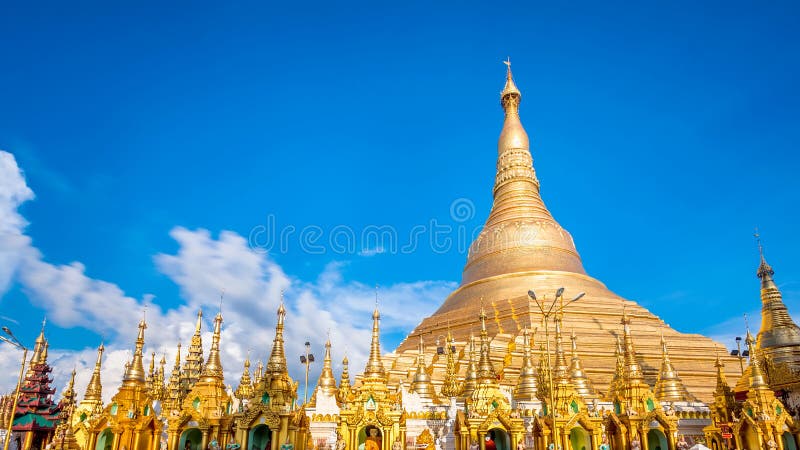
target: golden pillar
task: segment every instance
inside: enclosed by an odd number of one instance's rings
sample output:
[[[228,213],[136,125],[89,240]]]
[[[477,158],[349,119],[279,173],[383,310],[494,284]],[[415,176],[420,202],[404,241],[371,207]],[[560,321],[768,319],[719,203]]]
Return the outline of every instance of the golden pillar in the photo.
[[[88,431],[87,429],[88,433],[87,445],[84,450],[94,450],[96,446],[96,440],[98,435],[96,432]]]
[[[202,434],[201,444],[199,450],[204,450],[208,447],[209,429],[205,428],[201,430]]]
[[[599,446],[602,441],[602,430],[601,428],[596,426],[592,431],[591,434],[591,446],[592,450],[599,450]]]
[[[239,441],[241,446],[241,450],[248,450],[248,445],[249,445],[248,441],[249,435],[248,429],[243,427],[239,427],[238,429],[239,437]],[[274,441],[274,438],[270,439]]]
[[[117,430],[112,430],[113,437],[112,444],[112,450],[118,450],[119,448],[120,441],[121,435],[121,431]]]

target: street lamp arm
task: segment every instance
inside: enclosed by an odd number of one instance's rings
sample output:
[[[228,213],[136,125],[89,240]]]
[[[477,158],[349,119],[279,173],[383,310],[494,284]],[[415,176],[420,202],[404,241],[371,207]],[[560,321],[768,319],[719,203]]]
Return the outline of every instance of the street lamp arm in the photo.
[[[557,303],[559,298],[561,297],[557,296],[556,296],[553,301],[547,313],[548,317],[553,311],[553,309]]]

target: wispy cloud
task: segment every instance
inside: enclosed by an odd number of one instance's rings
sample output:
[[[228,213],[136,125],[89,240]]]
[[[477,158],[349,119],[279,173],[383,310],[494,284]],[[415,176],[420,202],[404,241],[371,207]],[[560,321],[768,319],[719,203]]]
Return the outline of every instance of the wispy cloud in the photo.
[[[215,237],[208,230],[176,227],[169,233],[179,246],[174,254],[162,253],[153,256],[156,267],[179,287],[183,303],[166,310],[150,294],[138,299],[128,296],[117,284],[89,277],[80,261],[59,265],[48,262],[24,233],[27,222],[18,212],[20,204],[35,198],[12,154],[0,151],[0,294],[5,293],[13,281],[18,282],[34,304],[45,309],[50,322],[61,327],[82,327],[107,336],[103,381],[107,400],[113,393],[121,380],[124,362],[130,358],[140,311],[147,307],[146,353],[166,353],[169,371],[173,363],[177,341],[187,341],[193,331],[196,311],[201,308],[206,312],[204,342],[210,344],[210,323],[220,304],[219,294],[224,288],[222,351],[226,382],[235,386],[241,373],[244,356],[250,350],[253,359],[265,359],[271,348],[281,290],[285,291],[287,312],[286,349],[293,377],[301,379],[300,364],[292,364],[295,355],[301,355],[305,341],[322,344],[330,330],[335,361],[340,361],[345,351],[357,372],[366,359],[371,328],[371,312],[374,305],[374,289],[362,283],[344,280],[342,263],[331,263],[313,280],[307,281],[289,275],[266,253],[253,251],[245,238],[231,231],[224,231]],[[423,316],[433,311],[456,284],[444,281],[418,281],[381,287],[380,294],[383,326],[386,331],[408,330]],[[68,348],[67,342],[50,342],[56,387],[61,390],[72,367],[78,370],[76,382],[80,391],[88,381],[96,356],[95,348]],[[19,356],[7,347],[2,347],[0,356],[0,385],[12,386]],[[315,379],[321,367],[314,367],[311,376]],[[413,316],[406,313],[410,308],[416,312]]]

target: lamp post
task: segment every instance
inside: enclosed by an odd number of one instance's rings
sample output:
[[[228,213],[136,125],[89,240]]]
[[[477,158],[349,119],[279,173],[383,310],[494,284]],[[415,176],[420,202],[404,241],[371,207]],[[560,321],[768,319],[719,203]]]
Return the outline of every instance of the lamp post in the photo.
[[[735,337],[737,348],[736,350],[731,350],[730,355],[738,358],[740,366],[740,372],[742,375],[744,370],[743,365],[743,359],[749,356],[749,351],[747,350],[742,351],[741,347],[741,343],[742,339],[740,336]]]
[[[553,445],[554,449],[559,448],[555,440],[559,438],[557,431],[553,381],[552,378],[552,369],[549,342],[549,318],[555,312],[557,319],[559,315],[563,315],[563,310],[565,306],[577,301],[583,297],[585,293],[581,292],[565,304],[563,298],[564,288],[560,287],[556,292],[553,301],[545,311],[545,303],[546,297],[540,301],[533,290],[528,290],[528,295],[536,304],[542,314],[545,332],[546,358],[549,400],[548,411],[552,417],[553,429]],[[557,303],[559,305],[556,310]]]
[[[309,369],[310,363],[314,362],[314,355],[310,353],[310,342],[306,341],[305,344],[305,355],[301,355],[300,358],[301,363],[305,365],[305,379],[304,402],[304,406],[307,402],[307,395],[308,385]]]
[[[9,328],[4,326],[2,329],[4,333],[8,335],[8,337],[0,336],[0,340],[9,344],[19,349],[23,350],[23,356],[20,371],[13,401],[11,407],[11,411],[8,422],[6,435],[4,443],[4,450],[8,450],[11,437],[14,417],[17,403],[19,398],[19,394],[27,358],[28,349],[20,343],[17,337],[13,334]]]

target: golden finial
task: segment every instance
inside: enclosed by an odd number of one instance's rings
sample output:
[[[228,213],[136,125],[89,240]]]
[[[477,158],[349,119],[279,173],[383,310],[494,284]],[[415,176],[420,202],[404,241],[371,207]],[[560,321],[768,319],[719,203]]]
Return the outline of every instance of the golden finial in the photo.
[[[760,235],[757,228],[756,229],[754,235],[756,240],[759,252],[760,259],[760,263],[757,271],[757,275],[762,281],[762,287],[763,283],[771,281],[774,274],[774,270],[767,262],[765,258],[764,251]]]
[[[506,83],[503,90],[501,94],[501,102],[505,108],[507,104],[506,96],[513,95],[517,96],[517,100],[515,103],[516,107],[519,104],[518,99],[520,92],[514,83],[511,68],[510,56],[503,62],[507,67],[507,78]]]

